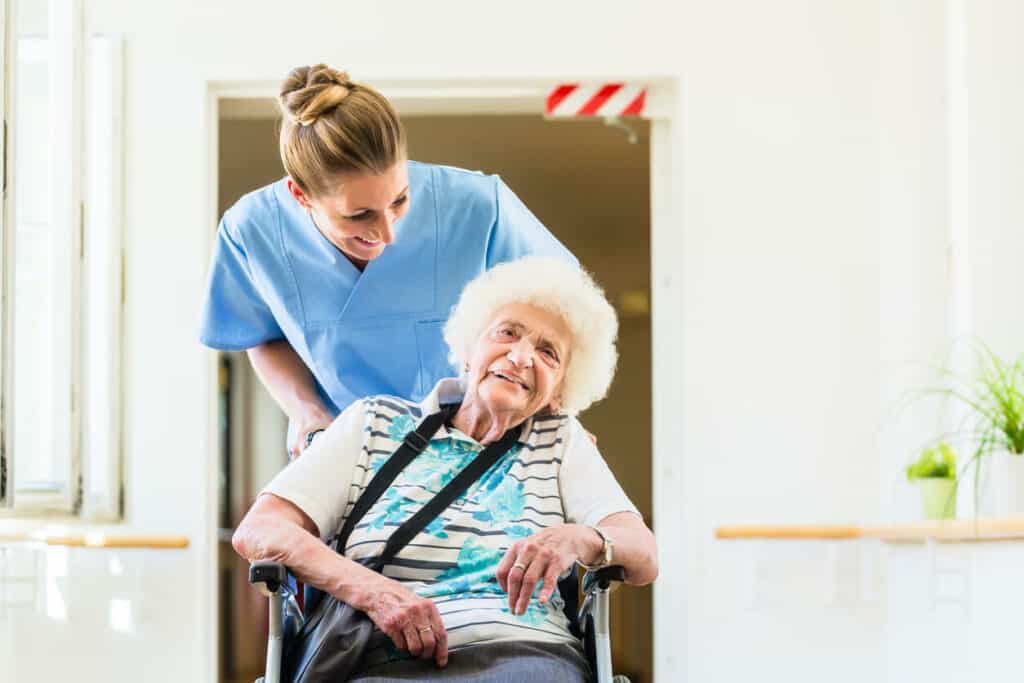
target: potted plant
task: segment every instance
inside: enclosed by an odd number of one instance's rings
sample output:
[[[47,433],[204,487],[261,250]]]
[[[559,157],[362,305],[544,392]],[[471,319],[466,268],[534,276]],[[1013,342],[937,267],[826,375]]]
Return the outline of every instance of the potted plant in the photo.
[[[951,381],[950,388],[941,391],[959,402],[967,411],[958,431],[962,441],[974,450],[967,466],[974,468],[974,513],[987,512],[997,516],[1024,516],[1024,356],[1013,362],[1004,361],[985,345],[978,342],[976,355],[977,361],[975,372],[970,375],[947,374]]]
[[[907,466],[906,473],[908,480],[920,488],[925,514],[928,519],[947,519],[954,518],[956,514],[956,458],[953,449],[945,442],[941,442],[935,447],[924,449],[916,461]]]

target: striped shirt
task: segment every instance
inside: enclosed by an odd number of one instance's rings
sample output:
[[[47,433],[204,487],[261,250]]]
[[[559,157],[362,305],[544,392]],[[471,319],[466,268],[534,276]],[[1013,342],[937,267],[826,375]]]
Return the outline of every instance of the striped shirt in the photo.
[[[555,595],[547,606],[539,604],[536,591],[524,615],[512,615],[494,572],[511,543],[549,527],[567,523],[595,525],[608,515],[623,511],[636,512],[577,419],[562,414],[534,416],[525,422],[518,442],[472,486],[408,544],[382,572],[422,596],[433,600],[441,613],[452,651],[466,644],[514,639],[578,644],[569,631],[560,596]],[[326,540],[338,530],[375,473],[424,417],[438,410],[440,403],[459,399],[459,381],[446,378],[420,404],[382,395],[358,401],[343,412],[303,455],[288,466],[264,490],[294,503],[308,515]],[[456,429],[441,427],[423,452],[399,476],[354,529],[344,553],[349,559],[379,556],[388,537],[474,459],[484,446]],[[367,663],[404,656],[378,631]]]

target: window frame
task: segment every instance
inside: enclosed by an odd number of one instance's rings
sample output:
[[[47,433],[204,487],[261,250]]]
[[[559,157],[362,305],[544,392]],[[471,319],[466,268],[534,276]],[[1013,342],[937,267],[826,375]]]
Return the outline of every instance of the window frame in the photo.
[[[7,506],[20,514],[75,514],[81,501],[80,438],[80,363],[77,351],[80,347],[80,308],[76,292],[81,292],[81,234],[82,230],[81,165],[81,5],[79,0],[48,0],[46,48],[48,59],[49,95],[47,105],[50,111],[61,111],[66,115],[49,117],[50,147],[49,184],[50,218],[48,227],[52,236],[53,274],[65,276],[54,282],[52,293],[53,334],[52,377],[52,428],[53,452],[42,455],[66,464],[51,488],[19,489],[17,478],[11,477]],[[17,470],[15,413],[19,408],[12,360],[16,354],[16,299],[10,295],[16,286],[16,277],[8,277],[4,284],[9,287],[5,302],[5,318],[9,327],[5,372],[12,377],[7,396],[8,429],[5,433],[5,453],[12,470]],[[18,108],[14,98],[17,93],[19,51],[22,47],[16,20],[10,23],[13,27],[5,80],[12,85],[7,114],[9,134],[8,164],[18,159]],[[4,255],[11,274],[17,253],[17,173],[11,173],[7,200],[8,228]],[[9,5],[18,11],[17,0]]]
[[[8,248],[10,219],[8,198],[10,193],[8,164],[9,160],[9,117],[8,104],[10,100],[11,79],[8,73],[8,66],[11,62],[11,37],[13,33],[9,0],[0,0],[0,73],[3,77],[0,87],[0,114],[2,118],[2,130],[0,134],[0,213],[0,511],[10,506],[13,495],[14,465],[9,456],[7,444],[11,429],[11,412],[8,404],[13,385],[12,374],[9,370],[9,350],[11,343],[12,326],[10,320],[9,292],[13,290],[12,269],[9,264],[12,250]]]
[[[88,93],[86,151],[86,197],[84,217],[84,270],[83,365],[83,405],[82,456],[83,485],[82,515],[90,519],[115,520],[123,514],[123,340],[124,280],[125,258],[123,232],[123,37],[112,33],[89,36],[87,57]]]
[[[116,521],[123,515],[122,325],[124,304],[122,199],[123,103],[123,37],[116,35],[84,36],[81,0],[48,0],[48,32],[50,68],[48,107],[63,114],[50,119],[50,200],[54,272],[67,275],[54,285],[53,452],[44,456],[55,458],[61,471],[51,490],[18,489],[14,474],[20,454],[14,453],[14,409],[16,402],[14,377],[15,303],[16,208],[15,175],[7,170],[16,161],[17,25],[13,11],[19,0],[0,0],[0,16],[3,22],[0,70],[4,76],[2,107],[5,135],[1,151],[4,167],[3,207],[0,213],[0,517],[76,517],[93,521]]]

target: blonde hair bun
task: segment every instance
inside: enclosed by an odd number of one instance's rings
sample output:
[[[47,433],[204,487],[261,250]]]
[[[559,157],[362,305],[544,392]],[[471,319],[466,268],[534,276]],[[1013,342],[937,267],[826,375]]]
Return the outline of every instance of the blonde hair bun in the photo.
[[[347,73],[324,64],[318,64],[310,66],[302,66],[292,70],[282,84],[279,99],[282,111],[287,116],[291,116],[299,125],[308,126],[315,124],[320,117],[336,108],[350,93],[355,86],[350,80]]]
[[[290,177],[303,191],[315,197],[325,195],[335,190],[343,177],[351,174],[369,174],[380,175],[406,159],[405,133],[397,113],[385,97],[369,85],[352,82],[345,72],[323,64],[293,68],[284,80],[279,91],[279,101],[283,117],[279,134],[279,148],[283,166]]]

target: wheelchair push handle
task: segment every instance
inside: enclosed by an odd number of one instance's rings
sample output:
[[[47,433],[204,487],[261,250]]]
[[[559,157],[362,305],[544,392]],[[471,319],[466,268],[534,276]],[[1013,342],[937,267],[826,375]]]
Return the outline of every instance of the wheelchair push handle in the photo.
[[[274,561],[260,560],[251,563],[249,569],[249,583],[266,595],[276,594],[287,581],[287,570],[285,565]]]
[[[613,676],[611,657],[611,648],[609,595],[613,584],[625,581],[625,569],[621,566],[614,565],[586,572],[582,581],[584,601],[579,611],[579,619],[584,635],[584,649],[587,655],[588,661],[592,662],[599,683],[611,683],[620,677]]]
[[[601,612],[601,605],[607,606],[608,595],[613,583],[620,583],[625,581],[625,570],[623,566],[613,565],[595,570],[588,571],[584,574],[581,584],[583,601],[578,611],[578,619],[581,624],[585,623],[588,616],[592,616],[596,612]],[[607,625],[602,629],[607,632]]]
[[[583,592],[588,594],[595,585],[601,590],[608,590],[612,583],[621,583],[625,581],[625,570],[623,566],[613,565],[586,572],[583,578]]]

